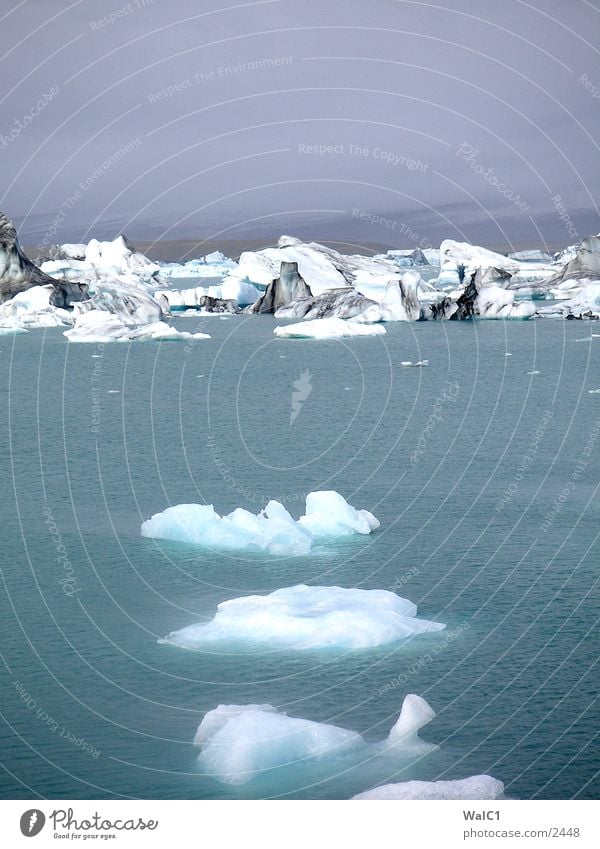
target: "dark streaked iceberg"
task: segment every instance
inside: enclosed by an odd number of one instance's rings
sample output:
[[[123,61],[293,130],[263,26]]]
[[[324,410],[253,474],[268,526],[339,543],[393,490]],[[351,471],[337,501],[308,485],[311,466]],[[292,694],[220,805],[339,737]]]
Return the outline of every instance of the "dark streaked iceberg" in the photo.
[[[298,271],[298,262],[281,261],[279,277],[272,281],[268,286],[264,294],[251,306],[247,309],[247,313],[275,313],[278,309],[287,305],[294,301],[312,298],[312,293],[310,288]]]

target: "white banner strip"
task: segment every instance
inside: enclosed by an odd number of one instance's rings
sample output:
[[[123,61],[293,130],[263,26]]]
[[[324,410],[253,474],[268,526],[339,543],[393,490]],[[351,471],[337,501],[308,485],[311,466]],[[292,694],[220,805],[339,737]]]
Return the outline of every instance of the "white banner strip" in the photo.
[[[494,846],[553,847],[581,849],[598,849],[600,845],[600,803],[593,801],[503,801],[499,802],[425,801],[182,801],[11,801],[0,802],[0,846],[4,849],[28,845],[37,847],[66,845],[66,841],[82,844],[190,849],[213,848],[307,849],[385,847],[405,847],[411,843],[424,849],[438,846],[442,849]]]

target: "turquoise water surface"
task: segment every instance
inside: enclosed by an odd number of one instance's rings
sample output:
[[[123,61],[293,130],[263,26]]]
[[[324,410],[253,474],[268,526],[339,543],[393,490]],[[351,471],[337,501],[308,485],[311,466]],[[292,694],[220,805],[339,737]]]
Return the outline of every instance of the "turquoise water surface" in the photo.
[[[2,511],[2,796],[6,798],[243,798],[256,797],[345,798],[378,784],[409,777],[449,779],[486,772],[505,782],[507,795],[519,798],[598,798],[598,477],[600,393],[599,350],[594,323],[571,321],[426,323],[388,325],[385,337],[328,342],[275,339],[272,317],[176,318],[177,327],[208,331],[213,339],[195,343],[68,345],[59,329],[0,339]],[[171,631],[211,617],[219,601],[300,583],[393,590],[417,603],[422,617],[446,622],[448,630],[366,652],[186,651],[156,641]],[[272,703],[291,715],[355,729],[374,742],[386,736],[408,691],[424,696],[438,715],[420,735],[441,747],[417,762],[376,761],[289,767],[233,788],[199,772],[192,740],[204,713],[220,704]],[[381,519],[375,534],[317,547],[307,556],[278,558],[256,554],[208,551],[140,537],[140,522],[169,505],[185,502],[212,503],[220,514],[241,506],[257,512],[271,497],[281,499],[296,518],[303,512],[303,493],[332,488]],[[311,390],[291,424],[292,385],[307,371]],[[425,359],[430,367],[409,369],[400,363]]]

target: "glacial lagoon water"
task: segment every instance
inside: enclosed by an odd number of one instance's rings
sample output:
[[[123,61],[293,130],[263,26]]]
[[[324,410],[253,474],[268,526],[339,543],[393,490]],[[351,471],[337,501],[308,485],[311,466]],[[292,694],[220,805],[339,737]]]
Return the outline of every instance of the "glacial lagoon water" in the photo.
[[[598,508],[600,397],[599,341],[594,323],[571,321],[427,323],[388,325],[386,336],[333,342],[276,339],[272,317],[175,318],[178,328],[206,330],[213,339],[190,344],[67,345],[59,329],[0,339],[2,527],[2,796],[65,798],[345,798],[379,784],[405,778],[450,779],[486,772],[505,782],[507,795],[519,798],[597,798]],[[189,651],[156,641],[178,628],[211,618],[219,601],[301,583],[392,590],[418,604],[420,617],[447,623],[447,630],[367,652]],[[271,703],[288,714],[353,729],[374,742],[387,736],[407,691],[425,697],[438,715],[420,734],[441,748],[411,763],[366,758],[357,763],[278,770],[237,788],[222,784],[198,770],[192,740],[203,715],[220,704]],[[212,503],[220,514],[241,506],[256,512],[271,498],[279,498],[297,518],[307,491],[336,488],[354,505],[372,511],[382,522],[376,533],[316,547],[305,557],[281,557],[212,551],[140,537],[140,522],[167,506],[187,502]],[[402,366],[427,359],[429,367]]]

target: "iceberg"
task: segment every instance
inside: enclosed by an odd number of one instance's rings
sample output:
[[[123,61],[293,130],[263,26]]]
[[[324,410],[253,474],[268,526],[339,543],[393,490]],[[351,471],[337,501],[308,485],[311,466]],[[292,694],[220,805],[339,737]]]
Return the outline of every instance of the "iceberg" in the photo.
[[[409,693],[405,698],[397,725],[401,723],[404,712],[411,714],[411,730],[391,748],[384,743],[368,743],[359,733],[333,725],[289,716],[269,704],[257,705],[221,705],[205,715],[194,738],[194,745],[201,749],[196,763],[200,769],[222,783],[237,785],[243,784],[269,770],[314,762],[331,761],[335,764],[340,758],[389,757],[414,757],[437,747],[423,742],[418,736],[418,730],[433,718],[434,714],[427,702],[418,696]]]
[[[431,315],[435,319],[463,320],[478,317],[484,319],[518,319],[523,320],[531,318],[535,315],[536,310],[532,301],[528,300],[517,301],[514,292],[499,286],[489,284],[478,287],[475,282],[475,274],[473,274],[470,282],[461,290],[450,292],[439,303],[430,305]]]
[[[0,303],[12,298],[17,294],[30,288],[39,285],[51,284],[53,281],[28,259],[21,248],[13,223],[4,214],[0,212]]]
[[[327,340],[361,336],[371,336],[382,335],[387,332],[381,324],[363,324],[351,319],[345,320],[335,317],[316,319],[283,326],[279,326],[274,329],[275,335],[281,338],[309,338],[323,340]]]
[[[293,301],[311,298],[312,294],[311,290],[299,273],[297,262],[281,262],[279,276],[270,283],[262,296],[248,309],[248,313],[273,313]]]
[[[273,555],[300,555],[308,553],[316,539],[330,539],[355,534],[369,534],[379,526],[378,520],[366,510],[357,510],[346,502],[340,494],[334,491],[308,493],[306,504],[306,515],[296,521],[279,502],[272,500],[257,515],[238,507],[231,513],[221,517],[211,505],[183,504],[170,507],[142,523],[141,536],[158,539],[164,539],[226,550],[248,550],[263,551]]]
[[[384,785],[359,794],[352,798],[356,800],[492,800],[504,798],[504,783],[488,775],[476,775],[464,779],[443,781],[425,781],[415,780]]]
[[[299,523],[311,533],[313,537],[320,538],[339,537],[356,533],[366,535],[377,529],[380,525],[379,521],[368,511],[355,509],[344,499],[342,495],[334,491],[315,491],[308,494],[306,498],[306,514],[299,519]]]
[[[580,290],[572,297],[554,304],[537,308],[537,314],[543,317],[571,319],[600,319],[600,281],[578,280]]]
[[[155,294],[156,299],[163,301],[167,309],[172,311],[191,310],[201,310],[209,312],[240,312],[239,308],[254,304],[261,297],[261,292],[253,285],[236,280],[230,280],[218,285],[205,287],[199,286],[186,289],[159,289]]]
[[[334,317],[344,319],[353,318],[361,315],[371,308],[377,308],[377,302],[367,298],[352,288],[325,291],[319,296],[290,301],[287,305],[279,307],[275,312],[275,318],[295,318],[309,320]]]
[[[305,243],[295,237],[283,236],[279,239],[277,248],[267,248],[256,252],[248,251],[241,254],[238,266],[231,274],[232,278],[246,281],[265,289],[279,274],[279,270],[282,262],[293,262],[297,263],[299,273],[311,291],[313,296],[317,296],[330,289],[353,287],[367,295],[370,289],[384,288],[390,277],[398,274],[399,268],[394,261],[383,256],[371,257],[356,255],[345,255],[318,243]]]
[[[512,275],[518,273],[520,267],[520,263],[503,255],[478,246],[447,239],[440,246],[440,253],[441,267],[438,282],[455,286],[462,283],[464,279],[471,279],[472,275],[479,273],[478,283],[483,283],[500,279],[509,280]]]
[[[546,283],[550,286],[556,286],[566,281],[584,281],[600,279],[600,236],[588,236],[574,249],[570,249],[560,258],[565,260],[563,267],[552,276]]]
[[[55,288],[51,285],[37,285],[20,292],[0,305],[0,326],[6,330],[16,332],[23,330],[71,325],[73,321],[72,313],[52,305],[51,301]]]
[[[70,342],[102,344],[113,342],[148,341],[184,341],[204,339],[211,339],[209,335],[202,333],[192,333],[184,331],[180,331],[163,321],[156,321],[144,324],[127,324],[115,314],[107,311],[94,309],[78,314],[73,327],[63,333]]]
[[[235,643],[299,650],[335,648],[342,649],[367,649],[389,644],[423,633],[444,630],[445,624],[418,619],[416,605],[390,591],[320,586],[300,585],[279,589],[265,596],[257,595],[231,599],[219,604],[214,618],[209,623],[195,624],[171,633],[160,642],[194,650],[220,643],[228,644]]]
[[[192,259],[184,263],[178,262],[160,263],[160,276],[174,278],[208,277],[210,278],[223,277],[231,273],[238,266],[234,260],[227,257],[220,251],[216,251],[197,259]]]

